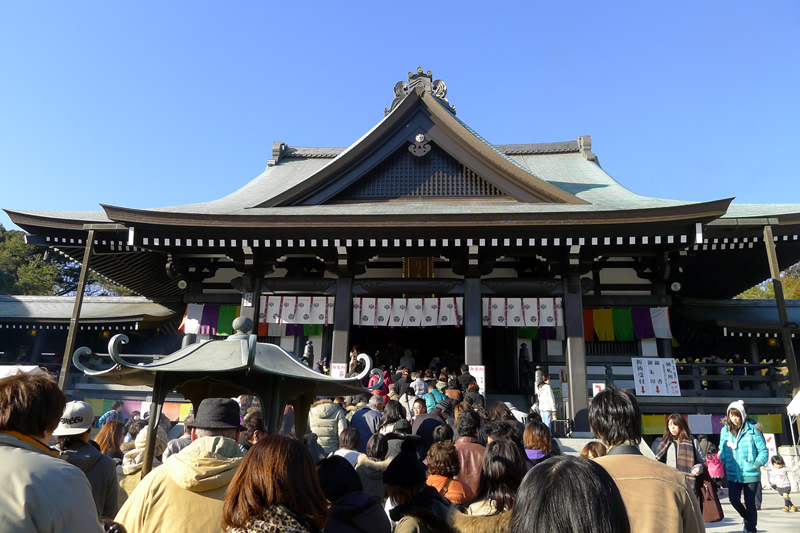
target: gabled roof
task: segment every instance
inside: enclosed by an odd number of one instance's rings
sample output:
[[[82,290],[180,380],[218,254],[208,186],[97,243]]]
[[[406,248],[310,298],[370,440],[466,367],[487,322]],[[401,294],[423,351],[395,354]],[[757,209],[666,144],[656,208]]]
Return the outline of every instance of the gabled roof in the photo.
[[[70,233],[88,223],[109,222],[182,226],[205,224],[221,227],[254,227],[323,225],[327,227],[361,225],[375,217],[387,217],[389,225],[416,216],[440,223],[445,219],[455,225],[501,218],[510,224],[518,222],[558,224],[625,223],[648,221],[697,219],[706,222],[719,218],[730,219],[780,216],[779,223],[800,223],[800,205],[772,206],[729,206],[730,200],[690,202],[640,196],[621,185],[600,167],[588,136],[565,142],[534,144],[493,145],[455,116],[455,109],[447,102],[445,84],[418,69],[416,74],[409,73],[409,83],[401,82],[395,86],[395,100],[383,119],[348,148],[313,148],[274,143],[273,158],[263,173],[231,194],[213,201],[178,206],[142,209],[103,205],[104,212],[46,212],[5,210],[16,224],[27,229],[46,228]],[[453,158],[499,194],[478,196],[363,198],[368,195],[341,194],[367,179],[380,180],[374,175],[380,164],[414,147],[418,143]]]
[[[470,130],[447,109],[440,105],[438,99],[423,88],[419,87],[413,91],[367,135],[339,154],[326,165],[300,182],[251,207],[270,207],[294,205],[323,205],[339,192],[353,183],[391,154],[399,150],[408,150],[410,145],[419,144],[421,149],[432,142],[493,185],[520,202],[546,202],[579,204],[583,201],[536,177]]]

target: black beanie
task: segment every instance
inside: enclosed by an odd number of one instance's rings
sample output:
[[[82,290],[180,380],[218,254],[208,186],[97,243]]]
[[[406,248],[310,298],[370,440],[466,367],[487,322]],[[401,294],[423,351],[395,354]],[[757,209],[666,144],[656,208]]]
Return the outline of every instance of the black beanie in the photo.
[[[391,462],[383,473],[383,482],[388,485],[415,485],[425,483],[426,479],[426,467],[419,461],[415,452],[409,451],[401,451]]]

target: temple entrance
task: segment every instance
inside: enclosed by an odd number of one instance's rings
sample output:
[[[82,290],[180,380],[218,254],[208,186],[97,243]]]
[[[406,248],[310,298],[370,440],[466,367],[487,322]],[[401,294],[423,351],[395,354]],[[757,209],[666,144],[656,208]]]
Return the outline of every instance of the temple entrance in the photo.
[[[360,351],[373,356],[376,365],[384,364],[388,360],[392,365],[396,365],[406,348],[411,349],[416,361],[416,370],[426,370],[434,356],[439,356],[441,360],[439,366],[446,366],[450,369],[456,368],[464,362],[464,327],[430,327],[426,328],[414,327],[399,328],[377,327],[365,327],[351,326],[350,336],[351,346],[359,346]]]
[[[483,363],[486,369],[486,386],[489,392],[506,394],[519,392],[519,369],[516,338],[517,328],[484,327],[482,331],[482,345]]]

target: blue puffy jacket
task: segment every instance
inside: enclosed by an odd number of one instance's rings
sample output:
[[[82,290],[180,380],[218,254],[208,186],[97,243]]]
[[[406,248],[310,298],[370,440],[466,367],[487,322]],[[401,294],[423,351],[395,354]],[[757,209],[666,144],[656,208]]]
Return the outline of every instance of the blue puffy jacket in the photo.
[[[433,389],[432,391],[425,394],[421,397],[426,401],[427,412],[431,411],[435,408],[436,404],[445,399],[445,395],[436,389]]]
[[[744,420],[741,428],[737,435],[732,435],[728,430],[727,425],[723,427],[720,436],[720,451],[719,456],[723,463],[729,479],[738,483],[751,483],[760,481],[760,467],[768,461],[768,451],[762,432],[757,428],[755,423],[748,420]]]

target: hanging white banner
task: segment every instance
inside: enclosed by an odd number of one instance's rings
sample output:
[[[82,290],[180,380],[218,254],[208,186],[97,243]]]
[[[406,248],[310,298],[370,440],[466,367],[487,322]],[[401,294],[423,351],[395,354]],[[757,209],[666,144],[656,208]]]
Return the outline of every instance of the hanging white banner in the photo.
[[[297,297],[297,302],[295,322],[297,324],[312,324],[313,322],[311,312],[311,296],[303,296],[301,297]]]
[[[391,305],[391,314],[389,322],[389,327],[402,327],[403,324],[407,306],[407,298],[393,298]]]
[[[295,316],[297,301],[297,297],[293,296],[283,296],[282,299],[282,305],[280,313],[280,322],[283,324],[295,324]]]
[[[376,325],[375,318],[376,320],[377,306],[376,298],[361,298],[361,312],[359,325],[364,326],[372,326]]]
[[[493,297],[489,299],[489,304],[490,326],[506,326],[506,298],[497,298]]]
[[[556,311],[554,307],[554,298],[539,298],[539,327],[556,327]]]
[[[458,316],[456,298],[452,297],[439,298],[439,310],[437,322],[439,326],[449,326],[458,325],[457,320],[457,314]]]
[[[522,308],[522,298],[506,298],[506,323],[507,327],[520,327],[524,326]]]
[[[539,319],[538,298],[523,298],[522,301],[523,308],[524,322],[527,327],[534,327],[539,325]]]
[[[423,316],[423,303],[421,298],[409,298],[406,311],[404,318],[403,326],[410,327],[417,327],[419,326]]]
[[[438,322],[439,302],[439,298],[423,298],[423,314],[420,325],[423,327],[432,327],[437,326]]]
[[[377,307],[376,312],[375,325],[380,326],[388,326],[392,311],[392,298],[377,298]]]

